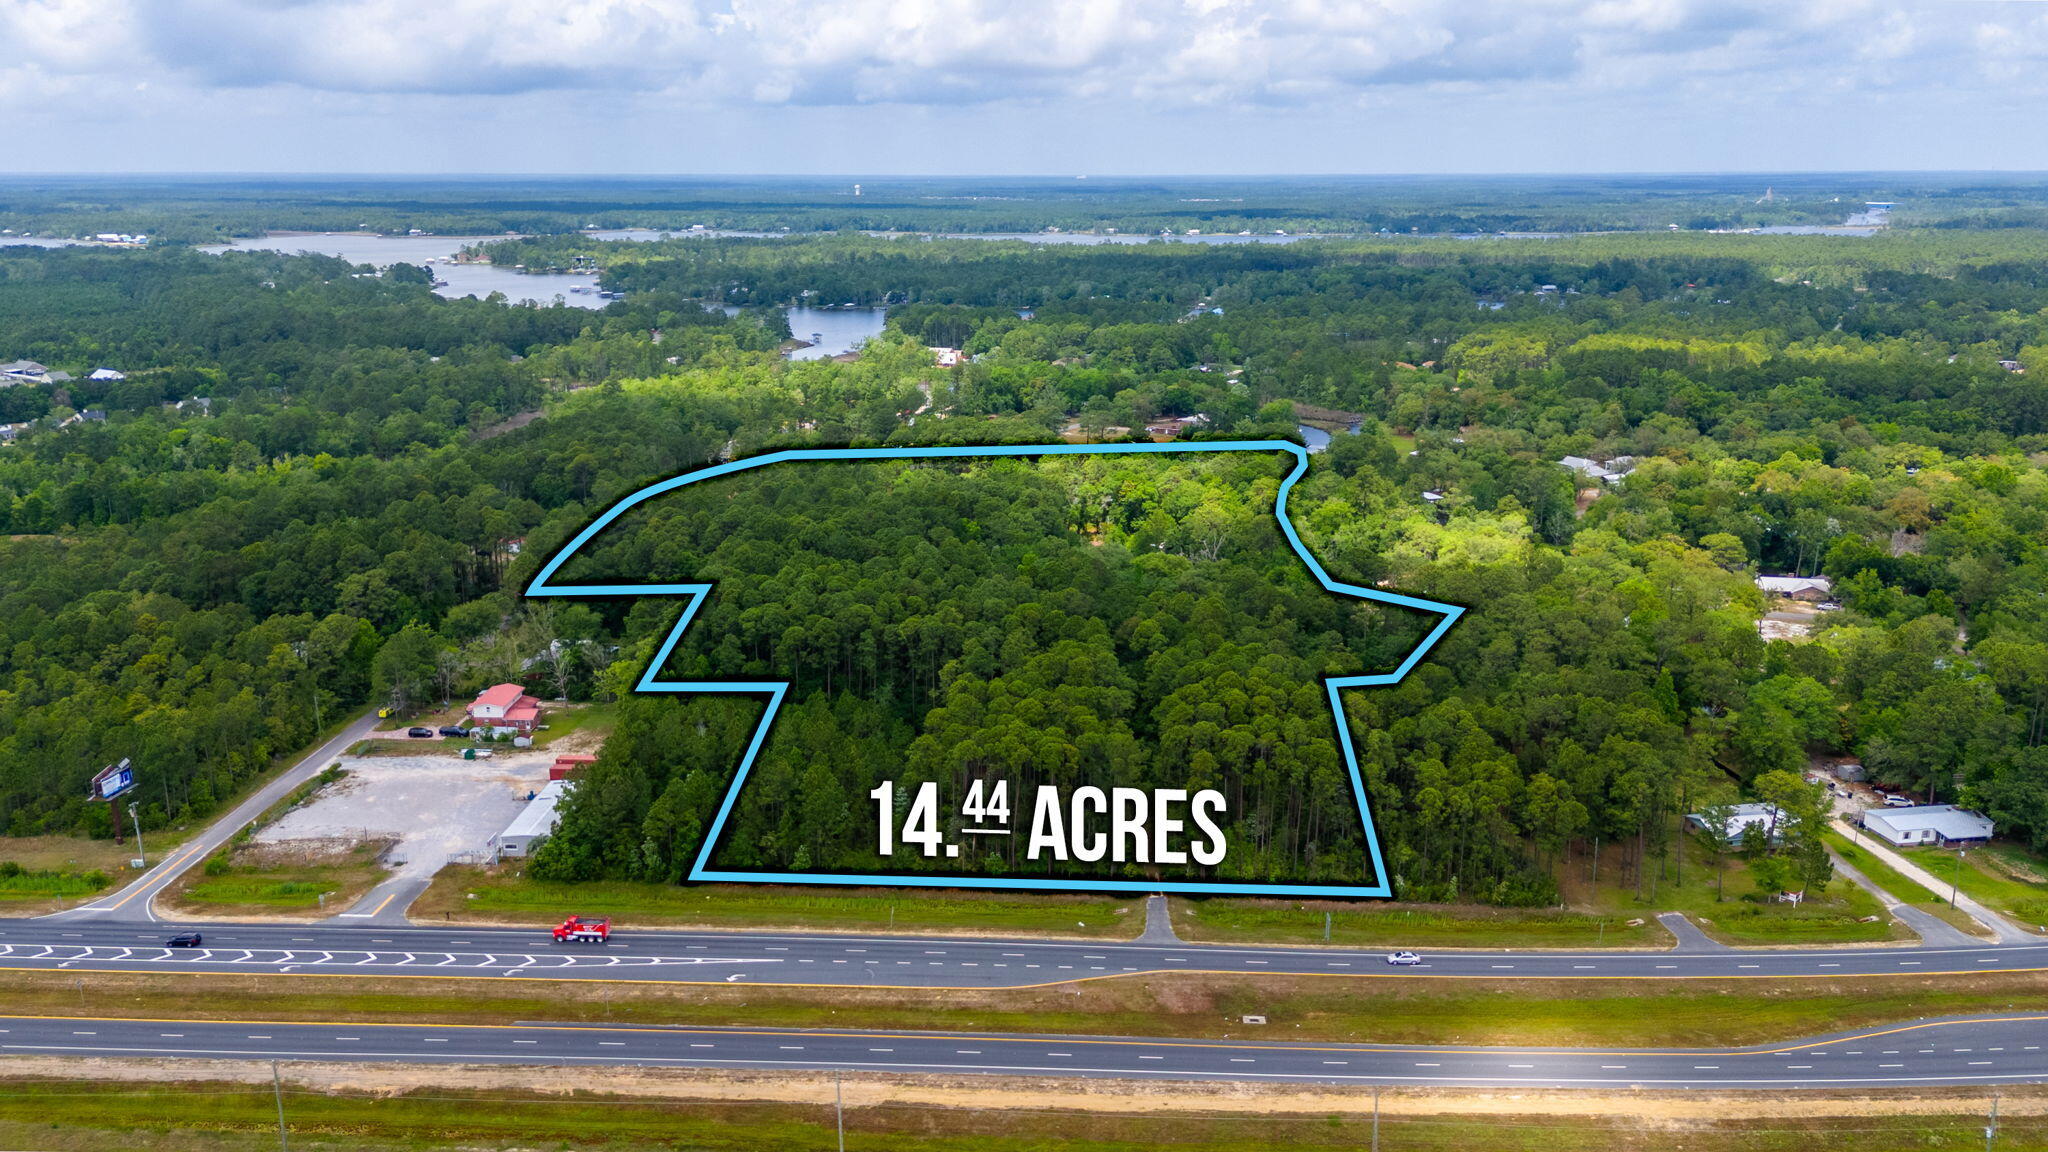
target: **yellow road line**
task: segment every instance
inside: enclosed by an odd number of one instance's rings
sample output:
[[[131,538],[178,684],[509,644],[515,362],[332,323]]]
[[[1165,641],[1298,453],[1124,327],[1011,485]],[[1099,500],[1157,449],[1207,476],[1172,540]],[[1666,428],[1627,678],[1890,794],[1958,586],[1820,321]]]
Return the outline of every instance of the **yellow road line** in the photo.
[[[155,879],[145,878],[138,881],[130,893],[114,904],[102,906],[93,906],[88,910],[103,911],[112,911],[120,908],[136,897],[167,878],[169,873]],[[197,845],[188,845],[179,849],[156,866],[160,870],[168,868],[171,864],[188,858],[197,849]]]
[[[641,979],[628,977],[595,977],[525,976],[501,975],[358,972],[287,972],[217,971],[182,968],[131,969],[87,968],[62,970],[68,974],[179,975],[196,977],[265,975],[295,978],[368,979],[615,984],[660,987],[701,987],[918,992],[1000,992],[1045,989],[1089,982],[1159,976],[1293,977],[1323,980],[1378,980],[1401,979],[1491,981],[1724,981],[1825,980],[1898,977],[1920,979],[1932,976],[1985,975],[1985,970],[1939,970],[1719,975],[1547,975],[1507,976],[1472,974],[1261,972],[1239,970],[1161,969],[1078,977],[1028,984],[978,985],[907,985],[751,980],[739,983],[716,980]],[[13,967],[0,958],[0,973],[58,971],[54,968]],[[2048,972],[2048,967],[1991,970],[1999,974],[2031,974]]]
[[[1302,1051],[1394,1055],[1435,1054],[1467,1055],[1580,1056],[1590,1052],[1614,1056],[1770,1056],[1930,1029],[2008,1023],[2048,1022],[2048,1014],[1922,1022],[1821,1040],[1809,1040],[1773,1048],[1669,1049],[1644,1050],[1519,1048],[1500,1046],[1387,1047],[1310,1041],[1294,1044],[1108,1038],[1054,1035],[1029,1037],[953,1031],[919,1032],[914,1030],[829,1032],[812,1029],[758,1029],[676,1026],[543,1025],[248,1019],[213,1020],[145,1017],[0,1015],[0,1019],[23,1021],[51,1020],[138,1024],[210,1024],[312,1028],[337,1027],[399,1029],[431,1028],[494,1031],[670,1035],[689,1036],[802,1037],[859,1040],[911,1037],[917,1039],[973,1038],[978,1041],[1012,1044],[1058,1044],[1228,1051]]]

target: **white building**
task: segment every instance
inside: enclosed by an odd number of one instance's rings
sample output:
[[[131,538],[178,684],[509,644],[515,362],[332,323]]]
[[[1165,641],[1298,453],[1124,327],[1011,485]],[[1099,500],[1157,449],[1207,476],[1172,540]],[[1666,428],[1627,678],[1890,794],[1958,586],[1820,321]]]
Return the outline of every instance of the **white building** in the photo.
[[[1863,813],[1861,822],[1864,829],[1899,847],[1979,843],[1989,840],[1994,832],[1993,822],[1982,815],[1950,805],[1925,805],[1913,807],[1872,809]]]
[[[1830,579],[1824,576],[1760,575],[1755,578],[1755,585],[1765,593],[1806,600],[1824,600],[1829,598],[1832,592]]]
[[[560,819],[557,806],[574,782],[565,779],[549,781],[492,842],[493,853],[496,858],[525,857],[530,854],[534,842],[551,834]]]
[[[106,367],[98,367],[89,375],[88,380],[99,382],[120,382],[126,379],[125,373]]]
[[[1634,471],[1634,458],[1627,456],[1617,457],[1603,463],[1589,458],[1568,455],[1557,461],[1560,465],[1579,473],[1587,478],[1609,484],[1617,483],[1623,478]]]
[[[1730,808],[1724,828],[1726,840],[1731,845],[1741,842],[1745,835],[1766,836],[1774,840],[1780,837],[1784,813],[1777,806],[1766,803],[1753,802],[1735,805]],[[1706,831],[1708,824],[1708,817],[1700,812],[1685,816],[1686,825],[1697,831]]]

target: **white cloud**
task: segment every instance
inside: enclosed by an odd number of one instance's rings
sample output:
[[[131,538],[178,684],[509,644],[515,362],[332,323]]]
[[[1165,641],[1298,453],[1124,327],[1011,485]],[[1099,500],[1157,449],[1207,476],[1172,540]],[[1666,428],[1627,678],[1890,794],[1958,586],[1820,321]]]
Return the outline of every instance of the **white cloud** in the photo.
[[[419,0],[0,0],[0,50],[48,75],[153,73],[198,88],[283,86],[344,93],[677,92],[701,103],[973,103],[1082,97],[1190,107],[1233,101],[1288,104],[1431,86],[1491,90],[1531,85],[1625,89],[1749,77],[1753,82],[1812,89],[1905,80],[2021,82],[2025,64],[2048,56],[2041,6],[1927,0],[1901,5],[1864,0],[1042,0]]]
[[[478,165],[498,171],[529,164],[615,170],[805,170],[857,164],[876,171],[1023,170],[1360,170],[1828,166],[2048,166],[2048,145],[2033,110],[2048,93],[2048,4],[1975,0],[0,0],[0,132],[44,168]]]

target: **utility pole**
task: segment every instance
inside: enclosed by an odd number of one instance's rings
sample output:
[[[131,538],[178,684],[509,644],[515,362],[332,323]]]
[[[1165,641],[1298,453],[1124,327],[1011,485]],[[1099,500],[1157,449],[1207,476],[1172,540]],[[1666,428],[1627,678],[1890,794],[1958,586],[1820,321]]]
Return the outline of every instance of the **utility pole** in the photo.
[[[1964,850],[1958,849],[1952,863],[1952,889],[1950,903],[1952,907],[1957,906],[1957,898],[1959,887],[1959,878],[1960,864]]]
[[[845,1144],[842,1081],[842,1074],[839,1070],[835,1070],[835,1115],[836,1119],[838,1152],[845,1152]]]
[[[1326,911],[1323,935],[1323,941],[1327,943],[1331,940],[1332,917],[1332,913]]]
[[[1376,1085],[1373,1092],[1373,1111],[1371,1137],[1371,1152],[1379,1152],[1380,1144],[1379,1138],[1380,1118],[1380,1087]]]
[[[2000,1094],[1995,1089],[1993,1102],[1987,1127],[1985,1128],[1986,1152],[1991,1152],[1997,1134]]]
[[[144,861],[144,866],[146,869],[146,853],[143,842],[138,811],[139,802],[131,802],[128,807],[137,842],[137,856]]]
[[[281,1152],[288,1152],[288,1141],[282,1097],[281,1080],[277,1062],[272,1060],[274,1092],[276,1103]]]

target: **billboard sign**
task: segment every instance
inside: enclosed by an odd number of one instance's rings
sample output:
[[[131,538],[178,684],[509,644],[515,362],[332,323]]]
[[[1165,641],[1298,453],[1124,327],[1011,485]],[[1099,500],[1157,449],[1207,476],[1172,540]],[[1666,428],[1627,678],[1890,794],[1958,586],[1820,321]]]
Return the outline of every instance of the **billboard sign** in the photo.
[[[130,759],[125,758],[118,763],[101,770],[93,779],[90,786],[90,800],[109,801],[132,788],[134,784],[134,774]]]

